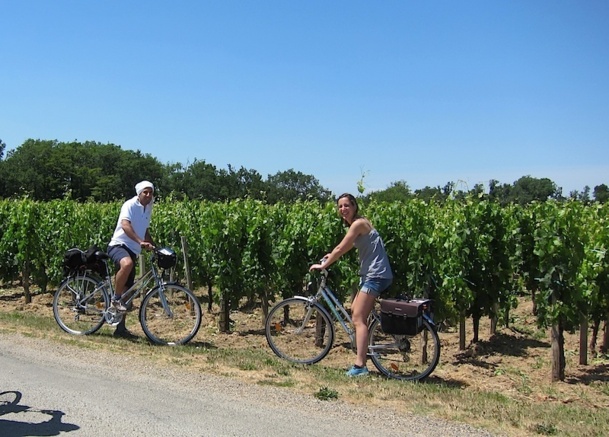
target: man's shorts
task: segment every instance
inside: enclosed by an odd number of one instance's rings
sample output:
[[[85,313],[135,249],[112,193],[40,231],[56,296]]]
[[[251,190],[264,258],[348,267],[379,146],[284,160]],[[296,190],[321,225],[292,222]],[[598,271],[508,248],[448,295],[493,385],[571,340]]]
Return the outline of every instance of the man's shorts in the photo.
[[[114,263],[117,272],[120,268],[120,262],[123,258],[128,257],[132,259],[134,267],[130,273],[126,283],[127,288],[131,287],[134,283],[136,271],[135,266],[137,262],[137,256],[130,250],[126,246],[120,245],[115,245],[111,246],[108,246],[107,252],[110,258]]]

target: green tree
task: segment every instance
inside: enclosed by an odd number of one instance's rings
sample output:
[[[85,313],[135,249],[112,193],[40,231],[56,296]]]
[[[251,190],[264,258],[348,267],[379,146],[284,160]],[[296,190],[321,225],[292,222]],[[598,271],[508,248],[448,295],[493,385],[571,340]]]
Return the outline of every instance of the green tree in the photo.
[[[185,168],[178,166],[173,166],[170,176],[170,186],[173,193],[183,193],[186,198],[197,200],[208,200],[213,201],[226,200],[222,193],[222,183],[219,176],[217,168],[213,165],[208,163],[203,160],[196,160]]]
[[[556,184],[547,178],[534,178],[530,176],[524,176],[514,182],[509,198],[508,199],[512,202],[523,205],[528,204],[534,201],[539,201],[543,202],[549,199],[554,199],[559,200],[561,197],[561,189],[557,188]]]
[[[1,139],[0,142],[0,199],[4,198],[7,195],[5,194],[6,188],[4,170],[4,160],[3,162],[4,151],[6,147],[6,145]]]
[[[123,150],[118,146],[111,144],[104,145],[93,142],[84,142],[62,143],[55,141],[29,139],[16,149],[9,152],[2,164],[4,176],[4,196],[28,196],[32,199],[46,201],[55,199],[68,198],[80,201],[91,199],[99,201],[109,201],[131,197],[134,193],[134,184],[143,179],[149,179],[157,185],[164,173],[162,164],[155,158],[148,154],[143,154],[139,151]]]
[[[530,176],[523,176],[511,185],[507,184],[500,184],[499,181],[493,179],[489,183],[489,199],[504,205],[511,203],[526,205],[534,201],[544,202],[549,199],[562,200],[562,190],[556,186],[554,182],[547,178],[534,178]]]
[[[606,203],[609,198],[609,188],[606,184],[602,184],[594,187],[594,191],[593,193],[595,201],[599,202],[600,203]]]
[[[589,186],[585,186],[583,191],[574,190],[569,193],[569,199],[581,201],[585,203],[589,203],[591,201],[590,196],[590,188]]]
[[[65,181],[67,173],[65,166],[53,157],[53,148],[58,143],[54,141],[43,141],[30,139],[17,149],[8,152],[4,165],[4,172],[6,192],[5,196],[28,196],[35,200],[48,200],[65,197],[66,192]]]
[[[242,199],[247,198],[261,200],[265,198],[267,185],[263,180],[261,175],[255,170],[242,167],[238,170],[229,165],[229,170],[227,176],[232,182],[231,186],[234,186],[234,191],[228,194],[230,199]]]
[[[415,194],[417,198],[423,200],[427,202],[434,201],[440,203],[442,203],[448,198],[445,192],[440,186],[432,187],[427,186],[422,189],[415,190]]]
[[[267,179],[268,193],[268,199],[269,203],[285,202],[289,203],[297,201],[315,200],[323,202],[331,200],[331,192],[323,187],[315,177],[291,170],[279,172],[274,175],[269,175]]]
[[[385,190],[377,191],[370,193],[367,197],[367,201],[386,202],[404,202],[413,198],[414,196],[406,181],[402,181],[394,182],[387,188]]]
[[[511,194],[512,186],[508,184],[500,184],[499,180],[492,179],[489,183],[489,200],[497,202],[502,205],[506,205],[509,201]]]

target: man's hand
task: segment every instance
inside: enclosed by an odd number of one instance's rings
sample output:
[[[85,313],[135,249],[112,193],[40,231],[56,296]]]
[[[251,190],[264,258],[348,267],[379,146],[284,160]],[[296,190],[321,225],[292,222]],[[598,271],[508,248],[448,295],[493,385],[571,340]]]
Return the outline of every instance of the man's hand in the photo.
[[[151,243],[150,242],[142,241],[140,244],[141,248],[147,250],[154,250],[155,246]]]

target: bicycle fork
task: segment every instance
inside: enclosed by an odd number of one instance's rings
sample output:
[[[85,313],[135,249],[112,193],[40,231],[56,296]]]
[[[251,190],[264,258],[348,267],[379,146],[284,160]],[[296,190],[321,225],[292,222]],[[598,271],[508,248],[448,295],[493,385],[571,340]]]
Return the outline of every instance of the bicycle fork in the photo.
[[[165,313],[169,318],[173,318],[173,313],[167,301],[164,288],[166,288],[162,285],[160,285],[159,288],[159,298],[161,302],[161,304]]]

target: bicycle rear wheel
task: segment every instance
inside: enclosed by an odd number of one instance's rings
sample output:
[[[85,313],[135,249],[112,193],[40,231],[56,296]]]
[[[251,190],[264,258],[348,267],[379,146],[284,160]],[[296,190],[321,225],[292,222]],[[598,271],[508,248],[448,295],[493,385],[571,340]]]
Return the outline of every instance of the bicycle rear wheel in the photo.
[[[265,333],[268,344],[276,355],[294,363],[311,364],[318,362],[327,355],[334,341],[334,327],[328,314],[319,304],[311,302],[304,298],[289,298],[279,303],[269,312],[265,324]]]
[[[70,334],[81,335],[87,335],[96,332],[104,324],[104,314],[109,304],[109,298],[102,280],[88,275],[79,275],[66,278],[60,285],[54,296],[53,303],[53,312],[55,320],[62,329]]]
[[[154,343],[164,345],[180,345],[189,342],[197,333],[200,327],[202,319],[202,312],[200,304],[196,296],[190,290],[177,284],[164,284],[163,289],[156,287],[145,296],[141,306],[139,315],[142,328],[146,336]]]
[[[394,379],[415,381],[422,380],[429,376],[438,364],[440,356],[440,343],[436,328],[423,319],[423,331],[413,336],[388,334],[382,332],[380,320],[376,319],[372,324],[369,331],[369,355],[373,363],[382,374]]]

